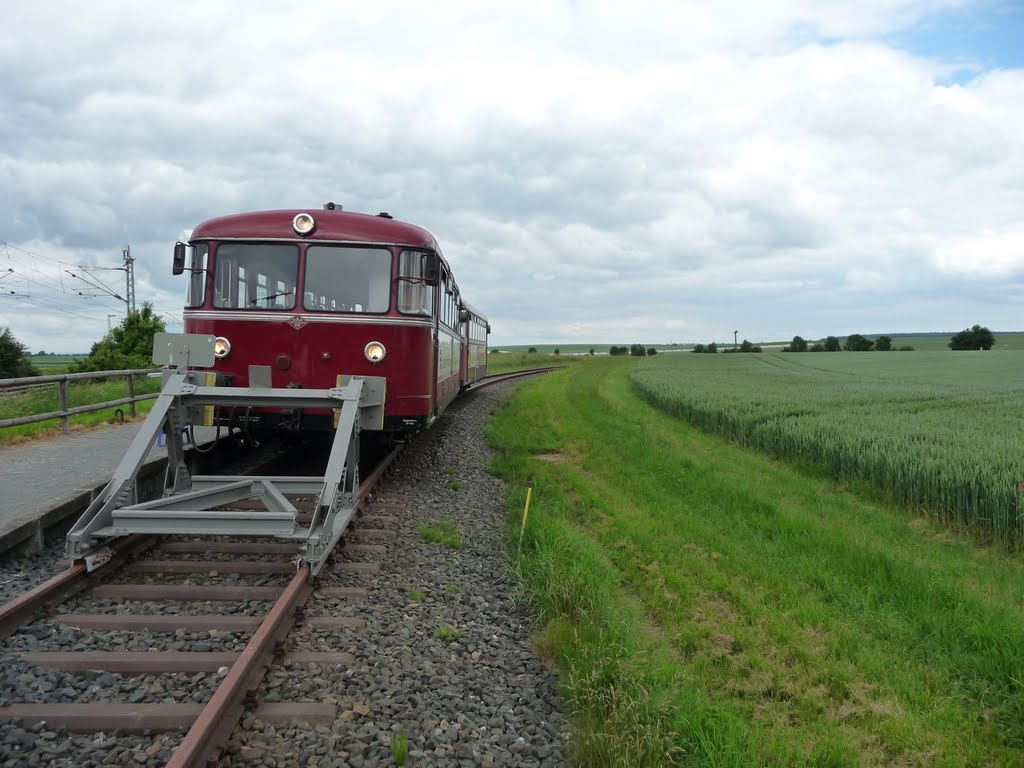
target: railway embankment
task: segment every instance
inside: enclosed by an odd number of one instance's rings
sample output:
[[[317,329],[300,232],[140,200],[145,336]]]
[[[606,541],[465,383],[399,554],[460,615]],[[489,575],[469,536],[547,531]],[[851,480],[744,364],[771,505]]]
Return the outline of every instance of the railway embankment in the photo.
[[[506,560],[507,534],[502,484],[489,473],[484,421],[500,402],[500,393],[485,391],[459,401],[441,421],[406,448],[373,495],[336,562],[322,572],[299,625],[287,638],[285,655],[269,672],[225,747],[232,765],[389,766],[405,748],[410,765],[564,765],[570,740],[554,676],[528,643],[532,624]],[[192,613],[210,613],[211,604],[144,596],[94,599],[85,594],[0,643],[0,705],[77,701],[142,706],[161,703],[200,705],[210,696],[210,682],[225,670],[153,673],[56,671],[24,659],[25,653],[103,649],[155,656],[168,650],[187,653],[239,652],[249,623],[264,610],[264,588],[277,588],[280,555],[269,552],[247,556],[262,573],[242,573],[229,562],[211,567],[206,554],[175,554],[202,562],[202,573],[174,575],[166,564],[134,568],[109,587],[113,594],[141,581],[153,589],[202,587],[206,595],[230,585],[249,593],[246,601],[220,604],[227,630],[210,617],[211,630],[188,629],[166,635],[154,629],[139,632],[100,626],[81,615],[93,612],[104,621],[127,615],[137,624],[162,618],[171,624]],[[82,735],[63,728],[0,723],[0,764],[44,764],[60,766],[164,765],[182,738],[182,732],[140,734],[117,730]],[[4,554],[0,598],[6,598],[53,573],[61,547],[55,541],[40,555]],[[331,712],[316,722],[283,721],[262,712],[317,703]],[[308,660],[324,653],[345,658],[311,665]]]

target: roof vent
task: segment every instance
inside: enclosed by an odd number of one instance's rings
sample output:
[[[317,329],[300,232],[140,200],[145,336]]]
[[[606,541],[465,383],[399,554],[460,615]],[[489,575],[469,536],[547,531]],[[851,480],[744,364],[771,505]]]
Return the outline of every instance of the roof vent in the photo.
[[[389,219],[393,219],[393,217],[390,213],[386,212],[381,212],[377,214],[377,215],[382,218]]]
[[[336,210],[340,211],[344,209],[341,205],[337,205],[333,202],[326,202],[323,207],[325,210],[332,211]]]

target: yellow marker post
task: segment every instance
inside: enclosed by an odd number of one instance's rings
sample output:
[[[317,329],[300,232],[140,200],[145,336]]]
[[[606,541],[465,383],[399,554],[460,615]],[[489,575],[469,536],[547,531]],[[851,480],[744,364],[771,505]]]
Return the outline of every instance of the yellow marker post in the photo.
[[[521,547],[527,521],[532,491],[532,487],[528,488],[521,528],[518,546],[521,551]]]

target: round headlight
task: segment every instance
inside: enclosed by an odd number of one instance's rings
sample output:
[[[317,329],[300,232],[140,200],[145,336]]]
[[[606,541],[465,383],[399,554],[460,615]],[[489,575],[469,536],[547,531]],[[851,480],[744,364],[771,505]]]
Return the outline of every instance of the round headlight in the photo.
[[[298,234],[304,236],[309,234],[315,229],[315,221],[311,215],[307,213],[300,213],[294,217],[292,224],[294,231]]]
[[[364,356],[371,363],[376,364],[382,361],[386,355],[386,350],[383,344],[374,340],[373,342],[368,343],[364,349]]]
[[[224,337],[217,336],[214,341],[214,354],[216,358],[221,359],[225,358],[231,352],[231,343]]]

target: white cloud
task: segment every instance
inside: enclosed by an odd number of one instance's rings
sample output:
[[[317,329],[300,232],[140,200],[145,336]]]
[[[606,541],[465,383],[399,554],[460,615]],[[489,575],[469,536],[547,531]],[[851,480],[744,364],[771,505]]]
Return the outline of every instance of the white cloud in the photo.
[[[936,246],[933,253],[933,262],[938,269],[945,273],[975,278],[1009,278],[1024,271],[1024,229],[1013,232],[983,232],[970,237],[950,238]]]
[[[465,296],[491,317],[497,343],[572,340],[617,343],[651,340],[723,340],[738,326],[752,340],[845,333],[884,320],[874,331],[943,330],[953,315],[1002,329],[1019,327],[1019,306],[1006,282],[1019,281],[1024,190],[1024,70],[981,71],[962,84],[944,84],[950,65],[897,51],[882,38],[956,2],[904,0],[689,3],[543,2],[444,4],[409,2],[254,5],[242,16],[233,3],[187,3],[161,9],[111,1],[91,5],[88,15],[62,3],[0,9],[0,109],[0,240],[56,257],[100,253],[114,265],[126,240],[136,253],[139,290],[167,309],[179,305],[182,286],[168,275],[168,253],[181,232],[212,216],[250,208],[316,206],[331,198],[349,209],[390,212],[431,229],[454,266]],[[52,347],[51,335],[0,298],[0,320],[31,346]],[[103,333],[111,304],[69,324],[66,342],[81,351]],[[966,275],[973,289],[1001,298],[983,305],[963,286]]]

